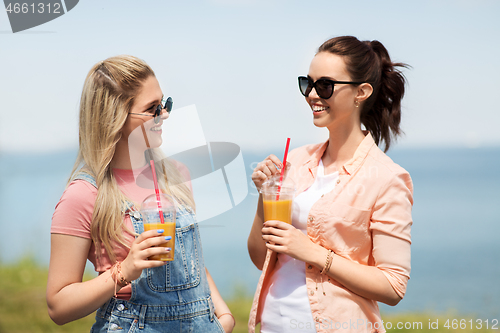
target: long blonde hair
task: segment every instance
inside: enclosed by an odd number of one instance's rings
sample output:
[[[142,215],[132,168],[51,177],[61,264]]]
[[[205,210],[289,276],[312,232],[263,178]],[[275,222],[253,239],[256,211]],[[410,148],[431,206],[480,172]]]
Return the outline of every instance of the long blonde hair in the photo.
[[[93,213],[91,227],[91,236],[96,248],[97,257],[100,258],[102,245],[111,261],[116,261],[115,251],[117,246],[129,248],[124,239],[124,233],[135,234],[132,230],[124,227],[123,220],[124,216],[123,203],[130,200],[120,191],[112,171],[111,164],[117,144],[121,137],[121,130],[134,103],[136,97],[146,79],[155,75],[151,68],[143,61],[133,56],[124,55],[109,58],[93,66],[86,78],[83,89],[80,104],[79,137],[79,149],[77,158],[68,183],[79,173],[83,171],[93,176],[97,185],[98,191]],[[163,191],[173,196],[180,203],[195,208],[193,197],[176,166],[163,157],[159,149],[152,149],[147,153],[154,158],[158,178]]]

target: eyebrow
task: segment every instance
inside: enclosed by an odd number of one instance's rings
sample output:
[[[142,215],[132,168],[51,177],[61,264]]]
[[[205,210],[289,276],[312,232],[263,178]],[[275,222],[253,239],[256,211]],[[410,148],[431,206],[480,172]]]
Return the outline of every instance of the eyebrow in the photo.
[[[143,109],[148,110],[152,107],[154,107],[161,103],[164,97],[164,95],[162,95],[162,97],[159,101],[158,103],[158,100],[156,100],[152,101],[144,106]]]

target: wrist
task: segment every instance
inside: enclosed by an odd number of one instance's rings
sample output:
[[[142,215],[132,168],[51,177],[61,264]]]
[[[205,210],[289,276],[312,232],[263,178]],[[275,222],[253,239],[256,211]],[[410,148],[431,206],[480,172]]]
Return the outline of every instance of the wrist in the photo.
[[[315,254],[311,261],[308,263],[310,263],[320,270],[320,272],[323,271],[329,252],[329,250],[323,247],[316,244],[315,244],[318,248],[315,252]]]
[[[119,261],[117,261],[111,268],[111,275],[116,285],[122,288],[130,284],[132,282],[131,281],[127,279],[123,272],[121,264],[123,263]]]
[[[329,273],[332,262],[333,257],[334,253],[332,250],[328,250],[328,251],[323,269],[322,270],[320,273],[321,274],[327,274]]]

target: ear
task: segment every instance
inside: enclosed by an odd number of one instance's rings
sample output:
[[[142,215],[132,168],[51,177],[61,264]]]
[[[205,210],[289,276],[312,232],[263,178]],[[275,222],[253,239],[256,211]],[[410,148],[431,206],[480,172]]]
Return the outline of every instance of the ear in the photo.
[[[371,84],[367,83],[363,83],[359,85],[358,88],[356,99],[360,102],[362,102],[369,98],[372,94],[373,92],[373,88]]]

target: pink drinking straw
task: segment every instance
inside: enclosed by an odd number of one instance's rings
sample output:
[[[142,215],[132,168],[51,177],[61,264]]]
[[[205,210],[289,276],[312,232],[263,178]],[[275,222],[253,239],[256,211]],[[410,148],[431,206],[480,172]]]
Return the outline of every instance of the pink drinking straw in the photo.
[[[286,168],[286,163],[288,151],[289,150],[290,138],[287,138],[287,141],[284,155],[283,162],[283,166],[281,170],[280,177],[280,181],[278,187],[277,195],[276,198],[276,202],[277,200],[278,202],[281,189],[283,179],[285,170]]]
[[[153,160],[150,160],[150,164],[151,166],[154,183],[156,196],[158,209],[159,210],[160,218],[162,224],[165,223],[164,220],[163,212],[161,203],[161,199],[158,185],[155,168]]]
[[[152,171],[153,178],[157,202],[157,206],[159,211],[160,219],[161,223],[164,224],[164,219],[162,207],[161,203],[161,199],[159,189],[154,163],[153,159],[150,159],[150,164]],[[150,149],[150,147],[148,139],[145,130],[143,123],[142,125],[141,123],[141,127],[147,148]]]

